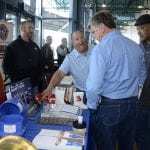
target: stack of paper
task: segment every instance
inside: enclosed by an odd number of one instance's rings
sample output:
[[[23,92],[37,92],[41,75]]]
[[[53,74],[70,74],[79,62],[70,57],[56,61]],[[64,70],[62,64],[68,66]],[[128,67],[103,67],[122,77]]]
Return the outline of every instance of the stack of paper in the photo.
[[[73,132],[56,130],[52,130],[42,129],[38,135],[34,138],[32,142],[38,149],[53,150],[82,150],[82,146],[84,142],[84,135],[82,135],[78,133]]]

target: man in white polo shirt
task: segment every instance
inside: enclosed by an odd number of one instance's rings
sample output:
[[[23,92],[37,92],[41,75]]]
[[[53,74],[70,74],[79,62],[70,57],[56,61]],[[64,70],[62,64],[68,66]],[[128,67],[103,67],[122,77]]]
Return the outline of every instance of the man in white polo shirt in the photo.
[[[43,91],[43,97],[48,96],[52,93],[52,89],[56,87],[67,73],[71,74],[73,78],[73,81],[74,85],[78,91],[82,91],[85,92],[86,88],[86,81],[88,74],[88,58],[89,54],[87,41],[85,37],[83,32],[79,31],[75,31],[72,35],[72,41],[74,48],[72,52],[66,56],[63,62],[59,68],[55,73],[52,78],[46,90]],[[83,100],[85,104],[86,102],[86,96],[84,96]]]

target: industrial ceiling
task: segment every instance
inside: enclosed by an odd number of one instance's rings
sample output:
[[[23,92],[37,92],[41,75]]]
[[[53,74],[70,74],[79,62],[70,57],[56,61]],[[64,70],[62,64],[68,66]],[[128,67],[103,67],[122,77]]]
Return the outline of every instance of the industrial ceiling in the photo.
[[[96,1],[92,0],[94,1],[87,1],[89,2],[83,1],[85,2],[81,5],[84,7],[89,8],[95,11],[96,12],[103,9],[111,11],[114,16],[116,17],[116,21],[118,25],[127,25],[133,22],[135,22],[135,20],[138,16],[139,14],[144,13],[150,13],[150,0],[94,0]]]
[[[87,25],[90,19],[94,13],[100,10],[104,10],[103,9],[111,11],[112,13],[116,18],[117,27],[118,26],[126,26],[130,25],[134,23],[136,18],[142,13],[150,13],[150,0],[76,0],[77,8],[77,10],[75,11],[77,14],[77,18],[73,19],[77,21],[74,22],[76,23],[78,28],[87,28]],[[63,19],[59,22],[56,20],[52,22],[51,23],[52,27],[54,30],[60,30],[61,26],[63,26],[64,27],[62,31],[67,32],[68,29],[66,28],[69,27],[64,25],[68,24],[68,20]],[[55,0],[55,1],[57,5],[57,9],[64,9],[69,10],[69,0]],[[46,17],[44,18],[48,21],[45,21],[44,25],[48,26],[49,22],[47,19],[50,18],[61,18],[58,16],[56,17],[56,15],[51,13],[47,13],[48,18]],[[48,24],[45,23],[47,22]],[[58,25],[58,29],[57,27]]]

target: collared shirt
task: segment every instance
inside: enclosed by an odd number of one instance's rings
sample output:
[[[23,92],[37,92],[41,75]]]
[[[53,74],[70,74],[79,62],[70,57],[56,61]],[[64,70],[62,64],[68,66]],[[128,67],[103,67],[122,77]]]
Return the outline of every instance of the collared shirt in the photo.
[[[142,42],[141,44],[140,42],[140,47],[141,47],[144,53],[144,55],[146,67],[147,72],[148,72],[150,65],[150,44],[145,43],[147,42]]]
[[[97,45],[92,49],[89,62],[89,74],[86,85],[87,89],[86,95],[87,97],[87,101],[88,107],[92,109],[96,109],[97,105],[97,103],[100,99],[101,94],[102,95],[109,98],[113,99],[117,99],[130,97],[139,95],[138,94],[138,85],[143,83],[144,82],[146,73],[144,61],[144,55],[141,49],[136,43],[129,39],[123,36],[122,36],[120,32],[115,30],[105,35],[98,45]]]
[[[145,109],[150,109],[150,98],[149,100],[150,94],[150,44],[147,43],[143,41],[143,42],[140,43],[140,47],[143,49],[145,61],[147,73],[147,76],[145,82],[143,86],[141,95],[139,100],[139,104],[140,108]]]
[[[66,74],[70,73],[71,74],[73,78],[73,82],[76,88],[77,88],[84,91],[86,90],[86,82],[88,74],[88,60],[89,52],[86,54],[79,53],[76,49],[73,49],[73,51],[65,57],[65,58],[62,64],[59,68],[62,72]]]

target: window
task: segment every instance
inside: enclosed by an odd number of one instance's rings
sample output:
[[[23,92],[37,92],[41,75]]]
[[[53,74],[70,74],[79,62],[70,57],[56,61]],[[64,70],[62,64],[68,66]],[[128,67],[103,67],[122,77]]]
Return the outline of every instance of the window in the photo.
[[[43,28],[42,33],[43,33],[42,40],[42,45],[44,44],[45,40],[48,35],[52,36],[53,41],[52,42],[52,47],[54,52],[54,56],[55,60],[57,58],[57,54],[56,51],[57,47],[61,44],[61,39],[65,37],[65,39],[66,37],[69,44],[70,42],[69,33],[71,32],[70,28],[70,24],[72,20],[72,8],[73,0],[43,0],[42,3],[42,17],[43,21],[42,24]],[[67,46],[70,47],[70,45]]]
[[[47,36],[52,36],[52,48],[54,52],[54,56],[55,60],[57,58],[57,54],[56,51],[57,47],[61,44],[61,39],[65,37],[65,39],[66,37],[68,42],[69,25],[68,27],[69,23],[69,20],[65,19],[57,19],[53,20],[51,19],[49,20],[44,20],[43,23],[43,35],[42,46],[45,42],[45,40]]]
[[[42,11],[42,17],[46,18],[44,17],[58,18],[63,17],[68,18],[70,17],[72,12],[71,13],[72,8],[71,10],[72,6],[72,1],[74,0],[43,0]]]
[[[23,0],[23,2],[30,6],[30,0]]]
[[[41,0],[36,0],[36,11],[35,12],[36,16],[41,16]]]
[[[12,14],[11,12],[7,12],[6,15],[6,22],[12,23],[13,25],[13,40],[16,39],[17,35],[17,19],[16,15]]]

